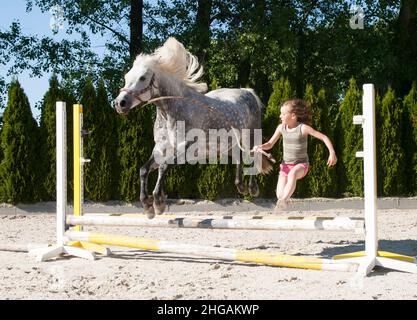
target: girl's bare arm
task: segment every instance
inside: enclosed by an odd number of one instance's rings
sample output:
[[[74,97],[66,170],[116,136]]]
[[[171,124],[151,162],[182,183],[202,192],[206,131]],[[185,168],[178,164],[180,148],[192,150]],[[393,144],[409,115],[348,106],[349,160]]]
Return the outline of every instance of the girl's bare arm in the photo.
[[[328,137],[322,133],[316,130],[309,126],[304,124],[301,129],[303,134],[307,134],[319,139],[324,142],[329,151],[329,157],[327,163],[330,167],[336,164],[337,160],[336,154],[333,147],[332,143]]]
[[[281,128],[282,124],[280,124],[275,131],[273,135],[268,142],[265,143],[259,146],[255,146],[254,149],[255,151],[255,148],[260,148],[263,150],[268,150],[272,148],[278,140],[281,135]]]

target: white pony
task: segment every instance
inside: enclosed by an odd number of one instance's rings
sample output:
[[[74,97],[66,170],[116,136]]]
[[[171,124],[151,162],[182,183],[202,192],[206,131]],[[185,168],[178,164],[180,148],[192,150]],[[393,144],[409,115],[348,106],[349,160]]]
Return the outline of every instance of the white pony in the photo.
[[[163,183],[168,167],[179,158],[179,149],[183,155],[192,146],[192,142],[179,135],[179,124],[182,123],[186,132],[197,128],[208,137],[210,129],[223,129],[227,131],[249,129],[250,135],[249,151],[254,146],[254,131],[261,128],[262,103],[252,89],[219,89],[204,94],[207,90],[207,84],[199,81],[203,73],[203,67],[199,65],[197,58],[187,51],[181,43],[171,37],[151,55],[141,54],[135,60],[132,68],[125,76],[125,85],[114,102],[117,113],[126,115],[132,108],[151,103],[156,104],[156,120],[154,124],[154,134],[155,146],[151,156],[141,169],[140,174],[141,183],[140,200],[149,217],[154,217],[155,213],[160,215],[165,209],[165,195],[163,191]],[[260,193],[254,175],[250,175],[248,187],[242,180],[242,162],[238,160],[235,183],[239,192],[243,194],[249,193],[255,197]],[[151,198],[148,194],[147,184],[149,172],[158,168],[158,179]],[[259,169],[263,174],[268,172],[273,168],[264,154]],[[156,161],[165,157],[164,151],[169,147],[175,152],[168,161]],[[225,152],[230,156],[230,147]],[[218,154],[222,153],[219,147]],[[203,142],[208,145],[208,141]]]

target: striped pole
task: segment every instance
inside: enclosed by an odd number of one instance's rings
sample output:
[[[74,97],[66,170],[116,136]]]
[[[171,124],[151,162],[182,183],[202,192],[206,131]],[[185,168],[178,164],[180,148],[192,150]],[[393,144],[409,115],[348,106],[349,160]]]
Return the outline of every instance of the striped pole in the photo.
[[[241,217],[237,218],[230,216],[221,217],[221,216],[202,217],[196,216],[163,216],[152,219],[147,218],[145,215],[133,214],[114,215],[92,214],[80,216],[68,216],[66,220],[68,225],[91,226],[131,226],[154,227],[189,228],[230,229],[261,230],[317,230],[340,231],[349,231],[353,230],[359,233],[363,233],[364,227],[364,223],[363,219],[357,219],[346,217],[306,217],[266,218],[262,216]]]
[[[83,180],[82,165],[81,161],[82,155],[83,150],[81,133],[82,123],[82,104],[74,104],[73,107],[73,168],[74,190],[74,216],[82,216],[83,188]],[[75,226],[75,230],[81,231],[81,226]]]
[[[293,256],[275,252],[267,252],[247,250],[242,250],[226,248],[195,245],[172,242],[136,237],[97,233],[70,231],[66,233],[68,240],[89,242],[104,245],[116,246],[134,248],[145,250],[188,255],[211,258],[229,261],[236,261],[250,263],[254,263],[272,266],[296,268],[335,271],[346,271],[353,272],[357,270],[357,264],[355,264],[313,257]]]

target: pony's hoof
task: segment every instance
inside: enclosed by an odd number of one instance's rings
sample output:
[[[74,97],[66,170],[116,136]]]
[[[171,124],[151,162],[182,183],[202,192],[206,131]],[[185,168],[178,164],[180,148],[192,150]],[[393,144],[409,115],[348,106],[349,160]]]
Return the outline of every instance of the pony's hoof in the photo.
[[[153,219],[155,216],[155,212],[153,207],[152,206],[150,207],[146,210],[145,209],[145,213],[148,219]]]
[[[166,205],[165,203],[155,204],[155,202],[153,206],[154,212],[158,215],[160,215],[165,211]]]
[[[258,197],[260,192],[259,188],[257,184],[253,185],[249,187],[249,191],[250,195],[254,197]]]
[[[236,186],[238,190],[239,193],[243,195],[247,195],[249,193],[248,186],[244,183],[238,183],[240,184],[236,184]]]

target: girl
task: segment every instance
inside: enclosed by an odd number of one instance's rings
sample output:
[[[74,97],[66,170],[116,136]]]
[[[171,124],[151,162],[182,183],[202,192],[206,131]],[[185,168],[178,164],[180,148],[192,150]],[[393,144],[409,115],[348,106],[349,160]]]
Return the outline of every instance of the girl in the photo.
[[[329,157],[327,163],[328,167],[336,164],[337,158],[332,144],[329,138],[324,134],[313,129],[310,125],[311,118],[310,114],[309,105],[306,101],[299,99],[285,101],[280,110],[280,116],[281,122],[268,142],[253,148],[256,153],[259,149],[266,150],[271,149],[278,140],[281,135],[283,136],[283,161],[280,166],[279,177],[276,192],[278,200],[274,211],[277,212],[285,209],[290,198],[295,190],[297,180],[304,178],[307,174],[309,169],[309,160],[307,152],[307,142],[308,134],[323,141],[329,151]]]

